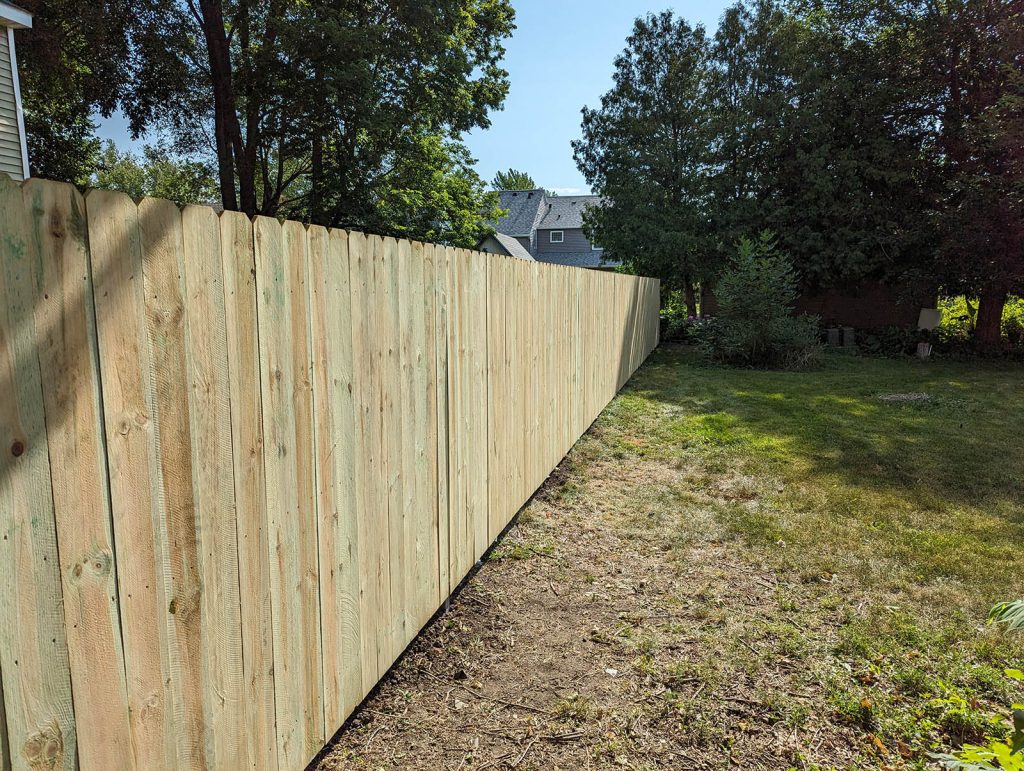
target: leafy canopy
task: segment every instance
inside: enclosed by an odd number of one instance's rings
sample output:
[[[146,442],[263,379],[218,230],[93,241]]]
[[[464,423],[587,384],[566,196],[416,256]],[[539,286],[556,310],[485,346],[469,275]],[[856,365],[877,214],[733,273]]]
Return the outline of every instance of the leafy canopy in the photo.
[[[491,182],[491,186],[495,191],[516,190],[531,190],[536,189],[536,184],[531,176],[528,173],[511,168],[506,171],[501,171],[497,172]]]

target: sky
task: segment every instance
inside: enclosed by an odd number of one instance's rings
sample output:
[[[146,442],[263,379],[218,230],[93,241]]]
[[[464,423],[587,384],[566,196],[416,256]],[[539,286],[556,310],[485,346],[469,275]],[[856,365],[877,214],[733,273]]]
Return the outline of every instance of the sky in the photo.
[[[516,12],[516,31],[506,43],[505,69],[509,72],[510,90],[502,110],[491,114],[492,126],[472,132],[464,139],[477,162],[477,172],[489,182],[497,171],[513,168],[528,172],[539,186],[567,195],[590,192],[572,157],[571,141],[579,137],[582,106],[597,107],[601,95],[611,87],[614,57],[621,52],[636,16],[671,9],[692,23],[702,23],[711,33],[717,27],[718,19],[732,0],[511,0]],[[132,147],[124,119],[117,115],[100,122],[99,136],[112,139],[122,148]]]

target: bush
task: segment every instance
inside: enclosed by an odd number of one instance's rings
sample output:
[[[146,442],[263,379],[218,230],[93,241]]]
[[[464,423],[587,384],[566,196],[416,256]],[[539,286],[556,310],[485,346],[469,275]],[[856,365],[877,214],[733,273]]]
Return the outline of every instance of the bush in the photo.
[[[820,354],[818,317],[792,315],[797,293],[797,278],[789,260],[778,252],[773,238],[765,232],[757,240],[743,239],[739,242],[737,254],[716,285],[715,292],[718,302],[718,315],[708,327],[703,347],[710,357],[719,362],[747,366],[798,369],[815,364]]]
[[[686,304],[684,292],[677,290],[665,293],[660,313],[661,329],[661,340],[665,342],[675,342],[694,345],[698,345],[703,342],[707,326],[710,319],[706,317],[695,317],[690,315]]]

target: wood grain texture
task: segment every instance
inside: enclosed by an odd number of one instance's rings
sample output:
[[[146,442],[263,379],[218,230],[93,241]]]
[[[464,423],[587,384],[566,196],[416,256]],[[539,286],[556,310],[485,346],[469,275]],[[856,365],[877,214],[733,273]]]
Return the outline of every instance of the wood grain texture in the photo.
[[[359,588],[360,583],[355,476],[355,416],[351,297],[348,234],[343,231],[310,228],[310,265],[314,390],[316,414],[317,500],[320,565],[321,624],[323,632],[324,707],[326,733],[334,733],[362,697],[362,681]]]
[[[103,410],[113,527],[116,545],[117,577],[133,758],[137,769],[172,766],[177,762],[173,739],[166,628],[164,620],[169,603],[165,576],[159,557],[164,541],[158,541],[158,520],[155,395],[151,377],[150,350],[147,342],[142,248],[137,206],[124,194],[92,190],[85,196],[103,397]]]
[[[188,319],[186,315],[183,278],[184,260],[181,212],[173,202],[156,199],[144,199],[139,205],[139,225],[143,254],[143,282],[145,297],[145,326],[149,351],[150,376],[154,392],[157,521],[158,557],[169,598],[161,619],[167,630],[168,677],[171,685],[173,718],[177,728],[173,736],[178,768],[207,768],[205,746],[207,722],[203,707],[201,605],[203,586],[199,556],[192,468],[192,447],[186,345]]]
[[[207,764],[213,768],[243,768],[249,765],[243,718],[244,685],[231,417],[226,308],[219,225],[216,214],[209,207],[187,206],[182,213],[185,311],[189,321],[186,331],[186,354],[197,553],[201,583],[200,612],[204,749]]]
[[[21,190],[6,177],[0,177],[0,291],[0,433],[0,560],[4,566],[0,573],[0,666],[4,674],[4,696],[10,760],[15,770],[40,767],[74,769],[77,751],[69,664],[61,602],[62,594],[41,378],[32,305],[41,290],[39,256],[32,253],[29,227]]]
[[[38,266],[41,286],[33,301],[39,364],[42,380],[63,594],[63,606],[76,716],[79,764],[86,768],[128,769],[133,766],[115,559],[103,430],[96,332],[83,197],[73,186],[33,179],[22,186],[23,197],[30,220],[30,257]]]
[[[306,229],[292,221],[283,225],[270,218],[258,217],[255,222],[255,235],[261,355],[261,373],[272,605],[276,726],[279,768],[302,768],[321,747],[324,739],[322,670],[319,607],[318,544],[313,455],[312,395],[308,305]]]
[[[235,520],[238,558],[243,680],[242,716],[246,757],[249,769],[277,769],[269,548],[268,544],[263,431],[253,225],[244,214],[224,211],[220,216],[220,240],[225,309],[235,496]]]

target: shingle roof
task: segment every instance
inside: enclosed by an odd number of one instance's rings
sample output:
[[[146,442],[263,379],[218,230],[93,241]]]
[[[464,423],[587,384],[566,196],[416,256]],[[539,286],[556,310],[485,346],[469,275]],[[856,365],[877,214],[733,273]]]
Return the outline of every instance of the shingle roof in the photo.
[[[537,220],[545,197],[543,189],[524,191],[503,191],[499,192],[501,208],[509,210],[509,214],[498,221],[495,227],[499,232],[515,236],[530,236]]]
[[[605,262],[602,258],[603,252],[599,251],[588,251],[572,253],[541,253],[536,257],[537,261],[541,262],[587,268],[612,268],[620,264],[616,261]]]
[[[510,256],[531,261],[535,259],[529,252],[515,237],[497,231],[493,236],[501,245],[507,251]]]
[[[600,201],[600,197],[595,195],[585,195],[581,196],[557,196],[545,198],[545,210],[537,227],[544,229],[570,229],[583,227],[583,211],[589,206],[597,205]]]

